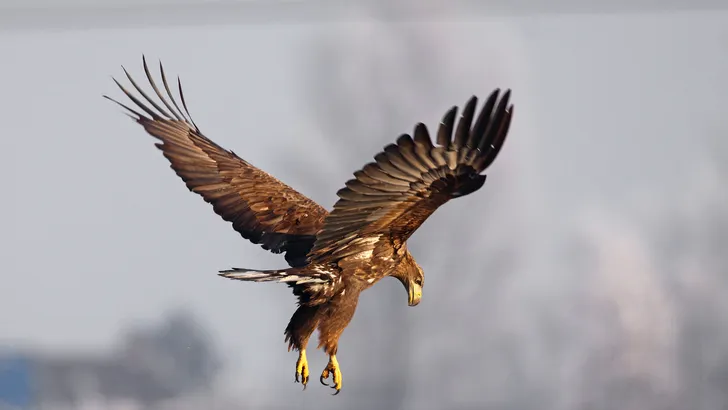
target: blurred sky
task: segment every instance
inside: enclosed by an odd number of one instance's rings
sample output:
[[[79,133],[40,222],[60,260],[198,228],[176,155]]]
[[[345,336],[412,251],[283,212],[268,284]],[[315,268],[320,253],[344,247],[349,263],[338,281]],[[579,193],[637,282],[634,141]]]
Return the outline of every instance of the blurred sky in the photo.
[[[346,154],[357,162],[336,163],[329,139],[350,139],[343,125],[334,136],[312,105],[323,104],[310,82],[316,47],[327,44],[346,60],[375,58],[386,72],[392,38],[382,34],[384,24],[368,17],[336,23],[270,23],[253,25],[137,27],[74,29],[0,30],[0,110],[3,114],[0,171],[7,176],[4,199],[0,203],[0,270],[3,276],[0,300],[0,344],[24,349],[107,350],[125,325],[155,319],[174,306],[188,306],[206,322],[231,361],[235,377],[226,383],[244,389],[260,388],[292,373],[294,356],[284,353],[283,330],[295,305],[286,287],[237,283],[215,277],[217,271],[231,266],[270,268],[284,266],[283,259],[246,242],[181,183],[146,133],[100,95],[121,96],[109,76],[123,77],[120,64],[142,79],[141,53],[153,62],[161,58],[169,76],[180,74],[192,115],[207,136],[330,208],[342,183],[386,144],[421,120],[432,129],[451,104],[462,105],[471,94],[484,96],[495,87],[513,88],[516,114],[509,141],[491,171],[484,191],[446,205],[434,216],[441,224],[421,228],[410,247],[429,278],[421,307],[407,309],[405,295],[396,281],[385,281],[363,296],[358,315],[344,335],[344,368],[362,341],[383,329],[384,314],[366,321],[381,297],[401,301],[400,307],[415,325],[435,329],[454,318],[440,313],[446,304],[454,315],[474,308],[438,291],[446,281],[466,281],[478,272],[447,272],[447,262],[431,262],[423,244],[453,239],[497,192],[503,194],[496,228],[476,234],[483,237],[516,231],[525,273],[506,293],[512,300],[499,305],[510,326],[518,328],[569,286],[561,281],[558,245],[586,224],[595,238],[645,220],[656,206],[685,199],[701,181],[701,165],[715,148],[710,141],[727,130],[724,114],[728,92],[728,12],[718,10],[669,12],[654,10],[637,13],[473,15],[440,22],[435,14],[425,21],[385,23],[417,36],[447,75],[431,85],[441,91],[436,100],[401,99],[403,112],[386,131],[366,121],[370,111],[359,110],[361,132],[373,131],[355,143],[358,151]],[[383,79],[397,94],[398,78]],[[459,223],[442,224],[457,213]],[[401,74],[419,67],[395,67]]]

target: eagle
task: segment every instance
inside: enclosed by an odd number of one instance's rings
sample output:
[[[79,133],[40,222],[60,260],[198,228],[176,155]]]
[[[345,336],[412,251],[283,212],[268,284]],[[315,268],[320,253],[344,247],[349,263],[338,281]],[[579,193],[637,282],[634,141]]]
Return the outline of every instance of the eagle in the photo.
[[[150,71],[143,55],[143,70],[156,98],[151,98],[122,66],[125,75],[138,94],[132,93],[113,77],[114,82],[137,108],[131,107],[105,95],[104,97],[120,105],[150,135],[158,140],[155,144],[190,191],[198,194],[245,239],[277,254],[284,254],[288,268],[271,270],[234,268],[217,273],[222,277],[244,281],[286,283],[299,301],[284,333],[288,349],[298,350],[294,381],[307,385],[310,374],[306,351],[311,334],[318,329],[320,347],[330,358],[319,379],[325,385],[330,376],[335,395],[342,390],[342,375],[337,357],[339,338],[352,319],[361,293],[387,276],[397,278],[407,291],[409,307],[419,305],[422,296],[424,273],[407,248],[407,240],[434,211],[450,200],[468,195],[480,189],[486,180],[485,170],[493,163],[504,144],[513,115],[509,88],[501,96],[499,88],[492,91],[476,116],[477,96],[468,99],[459,117],[457,105],[445,112],[433,141],[424,123],[416,124],[411,135],[402,134],[353,175],[337,193],[338,198],[331,212],[264,171],[207,138],[193,120],[187,108],[179,76],[176,84],[181,105],[173,95],[160,60],[161,90]]]

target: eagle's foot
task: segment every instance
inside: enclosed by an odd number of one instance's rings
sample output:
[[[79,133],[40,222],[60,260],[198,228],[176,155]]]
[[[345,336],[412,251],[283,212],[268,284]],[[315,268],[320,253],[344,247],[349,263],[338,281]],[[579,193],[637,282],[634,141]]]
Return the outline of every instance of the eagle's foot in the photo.
[[[295,381],[303,384],[303,388],[305,391],[309,378],[309,368],[307,360],[305,348],[299,351],[299,357],[296,364],[296,370]]]
[[[323,371],[320,377],[320,382],[325,385],[330,387],[336,389],[334,395],[338,394],[341,390],[342,384],[342,374],[337,360],[335,355],[331,355],[327,367]],[[328,379],[330,375],[332,375],[333,385],[330,385],[323,380]]]

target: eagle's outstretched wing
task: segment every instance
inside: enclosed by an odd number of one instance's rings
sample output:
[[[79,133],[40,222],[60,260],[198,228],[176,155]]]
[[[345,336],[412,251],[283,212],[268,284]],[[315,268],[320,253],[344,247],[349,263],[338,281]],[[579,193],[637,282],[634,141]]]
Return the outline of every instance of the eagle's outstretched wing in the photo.
[[[234,152],[226,150],[204,136],[191,118],[182,93],[181,83],[178,78],[178,89],[184,113],[173,96],[160,63],[162,84],[169,100],[161,93],[150,73],[145,59],[142,59],[146,76],[154,92],[158,98],[156,102],[139,87],[124,68],[126,76],[148,105],[124,88],[118,81],[114,80],[121,89],[141,111],[136,110],[106,96],[132,113],[132,117],[151,135],[161,141],[155,144],[170,162],[172,168],[185,182],[189,190],[202,196],[206,202],[211,203],[215,212],[228,222],[246,239],[276,253],[286,252],[286,260],[293,266],[302,265],[328,212],[315,202],[263,171],[237,156]]]
[[[499,90],[495,90],[487,100],[473,125],[477,97],[472,97],[465,106],[452,138],[457,107],[452,107],[443,117],[436,138],[437,146],[433,145],[427,129],[422,123],[416,125],[413,136],[403,135],[375,156],[375,162],[366,165],[354,174],[355,178],[347,181],[346,187],[337,192],[339,199],[331,213],[327,216],[309,256],[311,260],[338,259],[363,251],[374,249],[381,240],[396,246],[402,243],[440,206],[451,199],[471,193],[483,186],[486,176],[480,174],[494,161],[506,138],[514,108],[508,105],[510,90],[506,91],[498,102]]]

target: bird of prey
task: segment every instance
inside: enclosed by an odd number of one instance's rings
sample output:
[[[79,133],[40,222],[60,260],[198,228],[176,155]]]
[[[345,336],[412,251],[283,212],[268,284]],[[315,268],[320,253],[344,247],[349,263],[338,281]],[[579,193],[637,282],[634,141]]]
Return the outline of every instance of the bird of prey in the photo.
[[[477,97],[473,96],[467,101],[456,123],[457,106],[453,106],[443,117],[433,141],[425,125],[419,122],[411,135],[402,134],[353,175],[337,193],[338,199],[330,212],[304,195],[204,136],[189,114],[178,77],[177,86],[181,106],[173,96],[160,61],[161,86],[160,90],[143,57],[143,69],[156,98],[151,97],[123,70],[138,96],[114,81],[137,108],[132,108],[106,96],[129,111],[129,115],[159,142],[155,143],[190,191],[198,194],[245,239],[275,253],[284,253],[289,268],[272,270],[232,269],[219,272],[220,276],[243,281],[286,283],[298,299],[298,306],[284,332],[289,351],[293,348],[299,352],[294,379],[305,387],[310,378],[306,350],[310,336],[318,328],[319,345],[330,358],[319,379],[323,383],[332,376],[332,387],[339,393],[342,386],[342,374],[337,360],[338,340],[354,315],[360,294],[386,276],[397,278],[406,288],[410,307],[420,303],[425,274],[408,250],[406,241],[434,211],[449,200],[470,194],[480,189],[487,178],[482,172],[492,164],[505,141],[513,114],[513,106],[509,105],[510,89],[501,94],[497,88],[488,96],[476,118]]]

